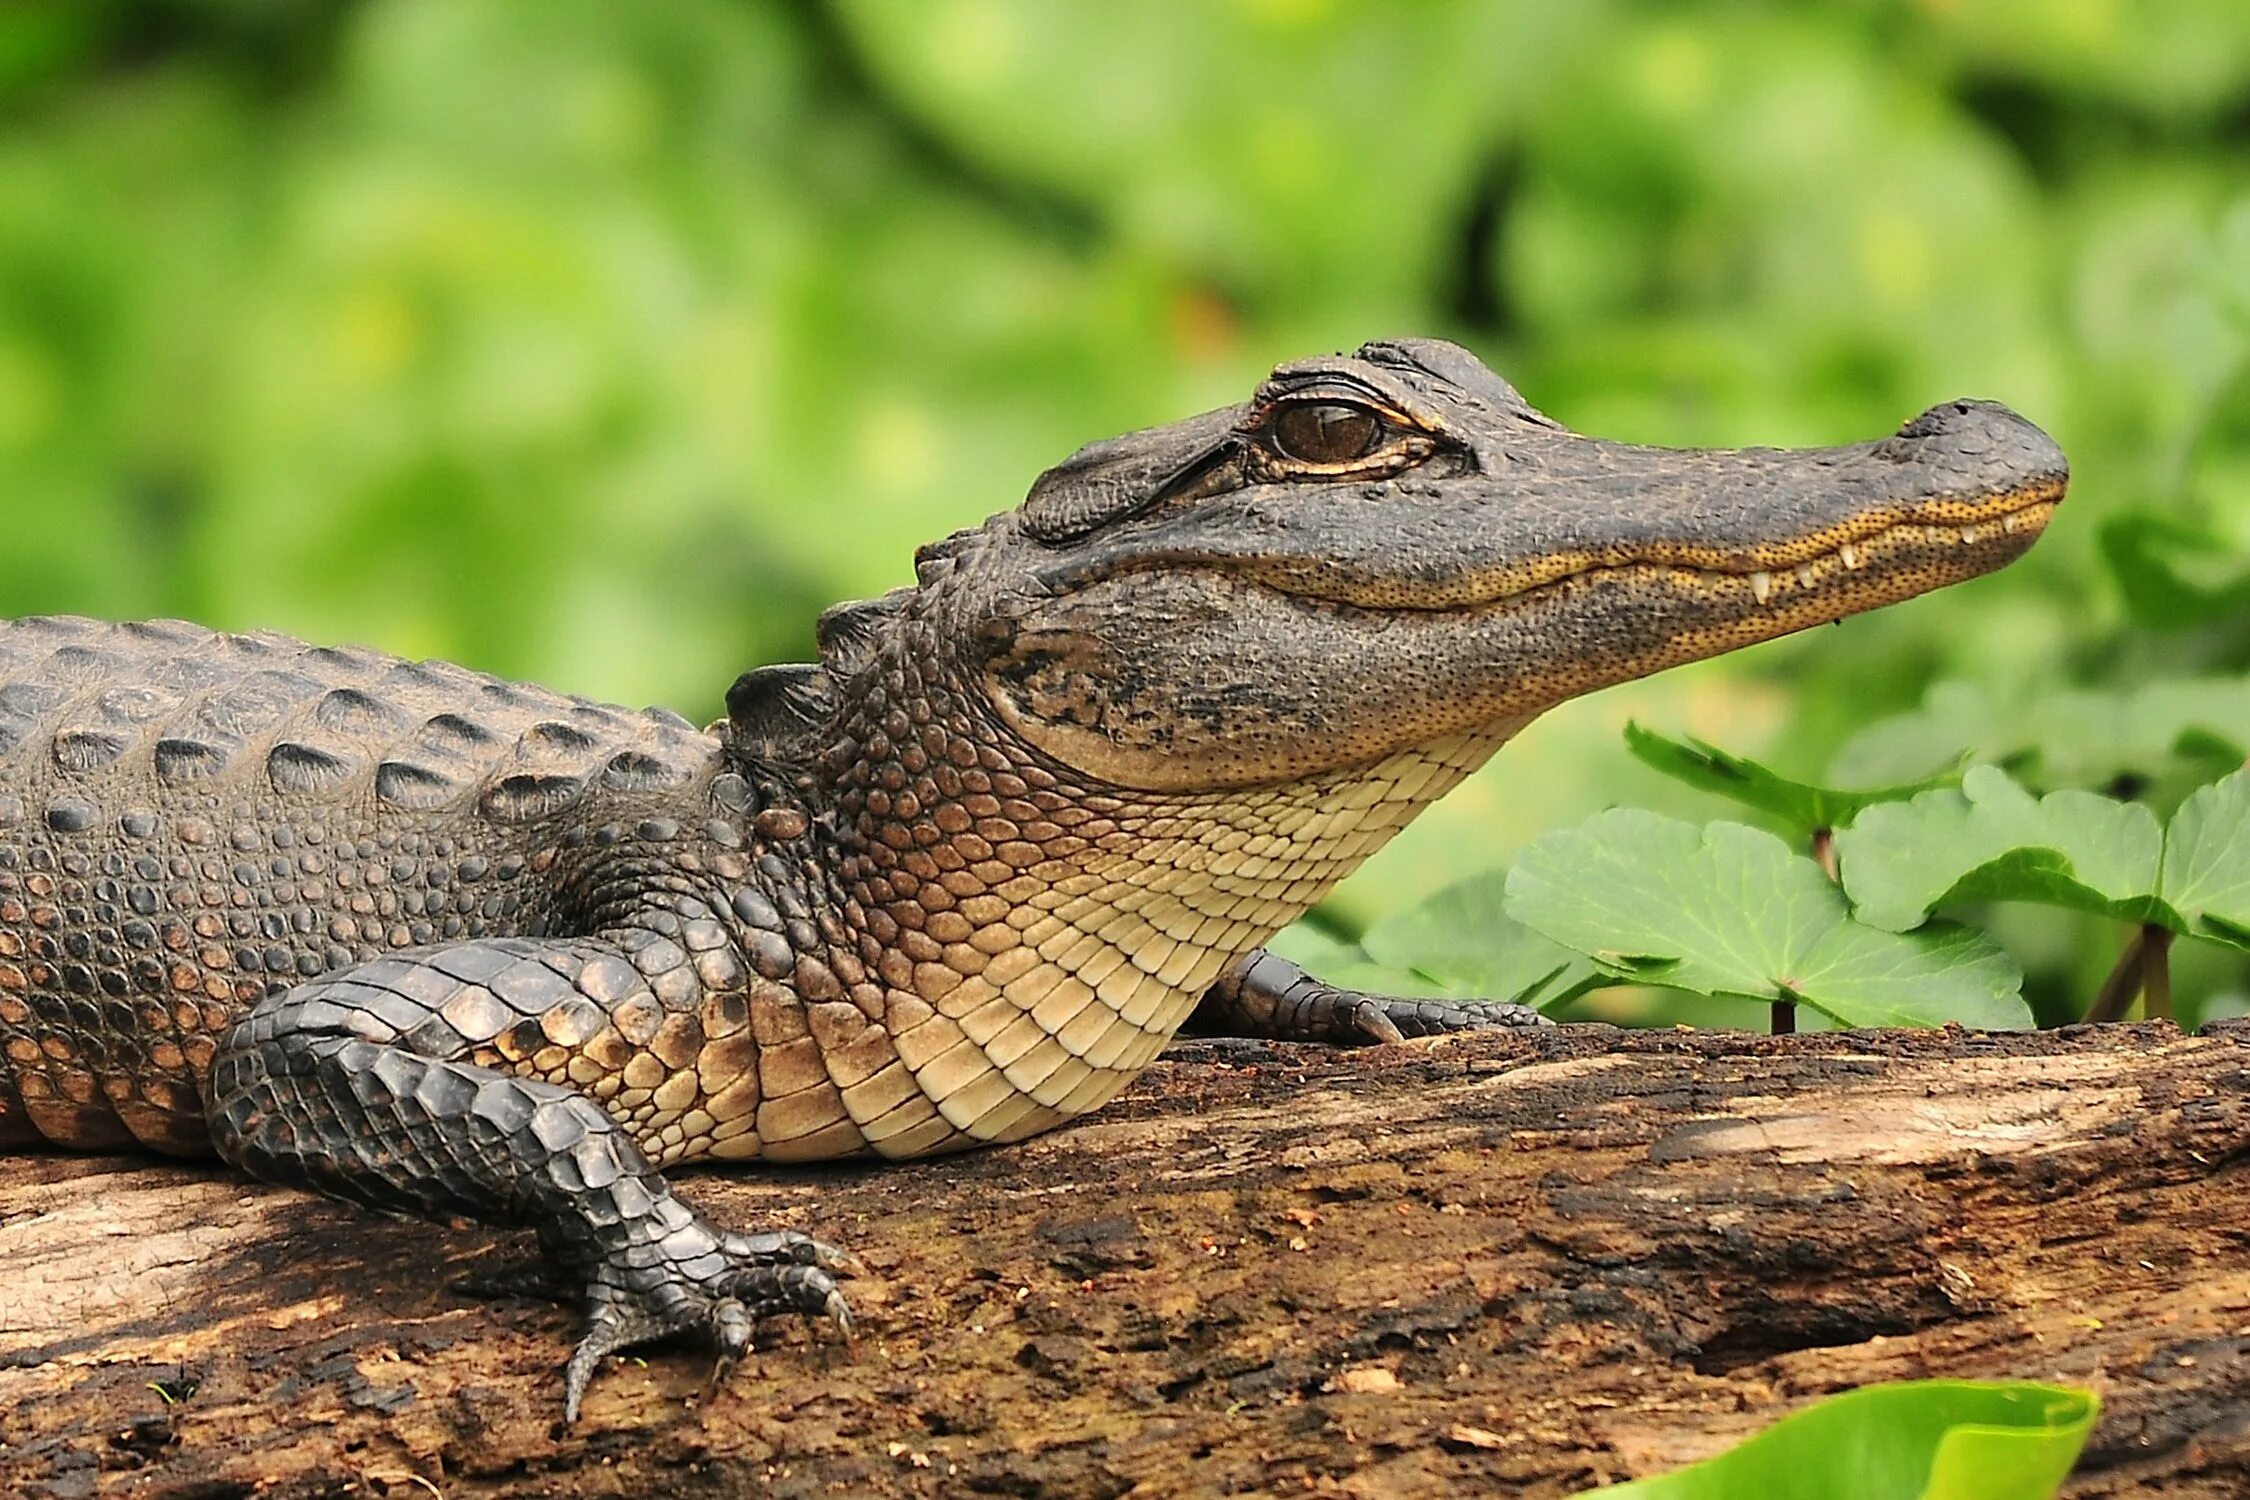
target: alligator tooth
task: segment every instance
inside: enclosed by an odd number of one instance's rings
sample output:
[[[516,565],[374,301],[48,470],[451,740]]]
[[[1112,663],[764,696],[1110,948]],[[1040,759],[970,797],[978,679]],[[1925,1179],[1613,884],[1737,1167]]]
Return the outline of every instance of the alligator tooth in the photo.
[[[1808,588],[1813,587],[1817,580],[1817,571],[1813,563],[1808,562],[1799,566],[1795,571],[1797,579],[1802,586]]]
[[[1946,540],[1948,534],[1944,527],[1933,525],[1924,527],[1925,541],[1930,544],[1938,544]]]
[[[1749,582],[1755,599],[1758,604],[1763,605],[1767,603],[1772,592],[1773,582],[1771,572],[1760,570],[1749,574]]]
[[[2019,516],[2013,512],[2001,518],[2001,528],[2006,533],[2012,533],[2017,529],[2019,522]]]
[[[1844,567],[1849,570],[1856,570],[1861,564],[1861,557],[1855,545],[1846,543],[1839,547],[1839,557]]]
[[[1966,526],[1960,529],[1959,535],[1964,543],[1973,545],[1980,541],[1983,534],[1982,529],[1976,526]]]

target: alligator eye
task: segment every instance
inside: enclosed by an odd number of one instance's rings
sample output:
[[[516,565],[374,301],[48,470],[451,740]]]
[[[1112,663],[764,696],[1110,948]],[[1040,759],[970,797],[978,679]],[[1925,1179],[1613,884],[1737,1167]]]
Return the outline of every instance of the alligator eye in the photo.
[[[1365,407],[1330,401],[1305,401],[1284,405],[1273,418],[1270,431],[1274,444],[1283,456],[1300,462],[1325,465],[1344,464],[1365,456],[1376,446],[1384,430],[1382,420]]]

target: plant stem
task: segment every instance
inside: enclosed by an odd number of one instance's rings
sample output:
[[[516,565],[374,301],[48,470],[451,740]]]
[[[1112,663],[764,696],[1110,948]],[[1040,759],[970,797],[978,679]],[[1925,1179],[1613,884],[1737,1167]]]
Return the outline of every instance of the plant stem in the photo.
[[[1833,828],[1823,826],[1812,829],[1810,844],[1811,855],[1830,881],[1838,880],[1839,870],[1833,843]],[[1793,1000],[1784,998],[1773,1002],[1771,1008],[1770,1035],[1793,1035],[1796,1031],[1796,1006]]]
[[[2141,985],[2144,1017],[2150,1019],[2172,1019],[2173,1013],[2168,955],[2174,935],[2169,929],[2152,924],[2143,927],[2143,955]]]
[[[2133,933],[2082,1018],[2089,1023],[2111,1022],[2122,1018],[2141,989],[2143,977],[2143,956],[2150,928],[2144,924]]]

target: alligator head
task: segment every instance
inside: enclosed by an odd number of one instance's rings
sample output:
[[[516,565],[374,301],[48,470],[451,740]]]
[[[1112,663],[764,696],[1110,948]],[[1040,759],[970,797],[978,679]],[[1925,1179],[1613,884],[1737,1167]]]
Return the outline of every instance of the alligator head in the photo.
[[[1246,404],[1089,445],[1040,477],[1021,507],[922,551],[920,589],[832,613],[824,637],[831,698],[886,625],[908,614],[941,624],[928,638],[1001,733],[1099,783],[1144,790],[1205,790],[1294,781],[1483,726],[1515,724],[1587,691],[1877,607],[1998,568],[2032,544],[2065,492],[2067,463],[2047,435],[2002,405],[1947,402],[1875,441],[1822,449],[1671,450],[1590,439],[1561,428],[1460,347],[1434,340],[1368,343],[1354,355],[1280,366]],[[799,710],[816,721],[836,707],[800,699]]]
[[[1023,506],[921,551],[917,586],[824,615],[820,664],[759,669],[730,692],[725,744],[762,786],[803,806],[772,826],[827,831],[804,846],[859,961],[917,1000],[884,1021],[922,1088],[958,1126],[986,1139],[1015,1137],[1098,1104],[1154,1054],[1216,976],[1288,923],[1538,712],[1593,689],[1908,597],[2001,566],[2033,542],[2063,495],[2068,470],[2054,443],[2004,407],[1966,400],[1934,408],[1883,439],[1820,450],[1676,451],[1598,441],[1563,430],[1455,345],[1401,340],[1277,369],[1246,404],[1089,446],[1038,479]]]

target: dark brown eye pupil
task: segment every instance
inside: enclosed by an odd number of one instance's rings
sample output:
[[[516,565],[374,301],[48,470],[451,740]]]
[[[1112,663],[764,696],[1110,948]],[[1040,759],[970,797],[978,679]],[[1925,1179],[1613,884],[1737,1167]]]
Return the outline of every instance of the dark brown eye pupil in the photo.
[[[1275,443],[1285,456],[1307,463],[1339,464],[1363,457],[1377,445],[1382,429],[1379,419],[1366,409],[1338,402],[1301,402],[1285,406],[1274,419],[1272,430]]]

